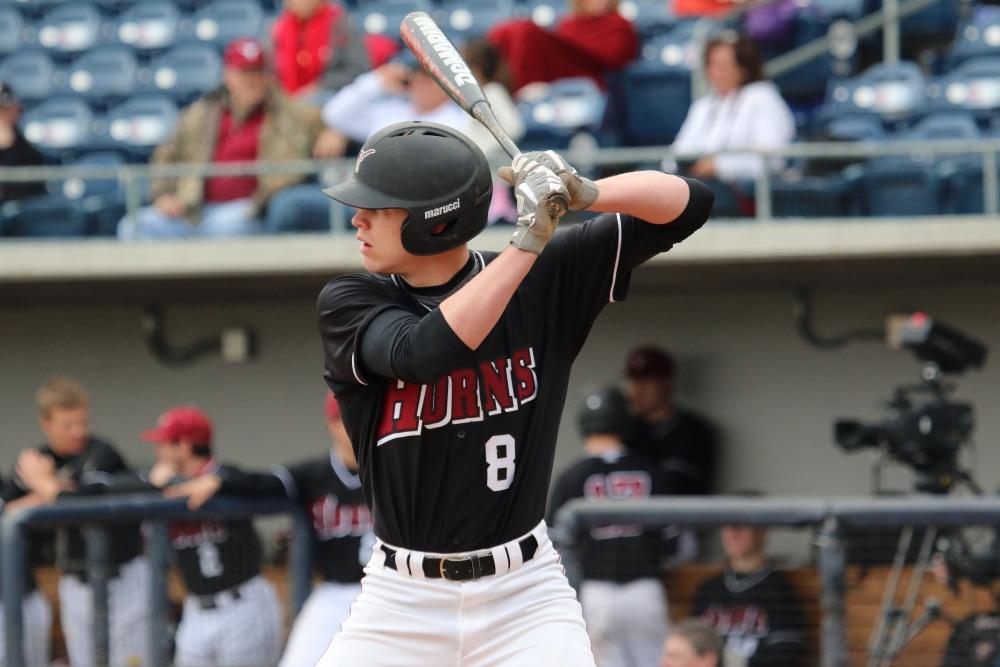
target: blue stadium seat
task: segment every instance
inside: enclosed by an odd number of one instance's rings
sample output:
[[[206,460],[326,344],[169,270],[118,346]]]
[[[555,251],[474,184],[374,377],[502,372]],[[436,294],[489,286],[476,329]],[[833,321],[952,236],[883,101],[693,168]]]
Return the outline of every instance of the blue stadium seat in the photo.
[[[399,31],[399,26],[402,20],[409,12],[419,10],[428,10],[428,4],[422,0],[368,0],[359,5],[355,13],[357,17],[356,25],[361,27],[368,34],[383,34],[398,39]]]
[[[904,18],[900,24],[901,35],[904,39],[927,40],[948,40],[953,36],[958,25],[960,14],[960,3],[953,0],[937,0],[926,7]],[[866,14],[881,10],[883,4],[881,0],[866,0]]]
[[[140,157],[148,156],[157,146],[172,135],[179,114],[177,105],[171,98],[161,95],[138,95],[127,100],[110,110],[103,120],[104,132],[98,144],[103,148],[121,151]]]
[[[511,14],[513,6],[509,0],[446,0],[435,13],[439,24],[444,31],[458,44],[468,38],[485,35],[493,25],[508,18]]]
[[[56,56],[68,58],[92,48],[101,40],[103,20],[100,12],[96,6],[87,2],[69,2],[55,6],[46,12],[37,24],[37,44]]]
[[[883,63],[872,66],[854,78],[832,82],[829,87],[826,100],[817,115],[822,123],[841,114],[875,113],[886,123],[898,124],[926,111],[925,80],[920,68],[913,62],[902,62],[892,65]]]
[[[84,178],[69,178],[60,183],[60,194],[68,200],[74,202],[87,214],[87,234],[91,236],[115,236],[118,223],[125,213],[125,192],[118,178],[109,178],[89,176]],[[71,164],[80,167],[118,167],[126,165],[126,161],[122,155],[116,152],[106,151],[85,154]]]
[[[44,101],[25,112],[20,121],[20,125],[26,138],[42,151],[52,156],[62,157],[85,149],[94,138],[94,114],[90,106],[81,98],[70,98],[56,97]]]
[[[547,148],[565,148],[576,135],[589,134],[599,141],[600,131],[606,105],[606,96],[591,79],[581,77],[562,79],[552,82],[544,93],[539,96],[520,100],[518,105],[525,122],[525,134],[519,143],[524,150]]]
[[[215,47],[207,44],[184,44],[176,47],[153,60],[149,67],[149,79],[147,87],[149,91],[171,95],[179,106],[184,106],[203,94],[220,86],[222,79],[222,59]]]
[[[5,216],[4,236],[44,238],[63,238],[82,237],[87,234],[87,214],[76,202],[69,200],[59,194],[36,197],[20,201],[8,210]]]
[[[46,98],[52,93],[56,85],[64,80],[64,76],[57,68],[48,54],[38,50],[26,51],[22,50],[9,56],[0,63],[0,79],[9,83],[23,102],[29,105]]]
[[[973,115],[963,111],[943,111],[930,114],[923,118],[908,131],[900,134],[899,138],[913,141],[930,140],[961,139],[976,139],[983,136]]]
[[[887,134],[879,116],[872,113],[857,113],[835,116],[820,123],[818,128],[814,133],[814,138],[821,140],[834,141],[880,141],[886,138]]]
[[[862,215],[872,216],[912,216],[941,214],[944,210],[943,181],[932,161],[923,162],[906,158],[893,159],[886,158],[872,160],[864,166],[857,182],[857,191]]]
[[[118,41],[141,53],[160,51],[173,46],[177,40],[179,28],[184,16],[175,3],[165,0],[150,0],[136,3],[121,13],[115,25],[115,35]]]
[[[138,63],[135,54],[125,46],[106,46],[96,48],[80,56],[66,70],[66,87],[73,93],[85,98],[94,106],[108,107],[130,95],[135,91]]]
[[[976,5],[972,7],[970,16],[959,27],[955,40],[946,59],[948,70],[971,58],[993,55],[1000,55],[1000,7],[988,5]]]
[[[772,215],[776,217],[842,217],[848,215],[848,202],[849,192],[846,180],[840,175],[810,176],[792,180],[775,179],[772,183],[771,197]]]
[[[927,93],[932,109],[957,109],[966,110],[976,114],[985,125],[992,120],[1000,108],[1000,55],[975,58],[967,60],[952,71],[936,80],[928,86]]]
[[[855,20],[862,17],[865,12],[865,0],[811,0],[810,5],[819,10],[830,19],[844,18],[850,20]]]
[[[11,6],[0,6],[0,57],[12,53],[21,45],[23,32],[25,28],[25,21],[21,12],[17,7]]]
[[[198,9],[192,17],[193,27],[193,37],[198,41],[211,43],[221,48],[238,38],[257,38],[261,36],[264,23],[264,15],[261,6],[254,0],[216,0]]]
[[[785,98],[793,103],[814,104],[822,101],[827,87],[827,83],[832,77],[834,66],[834,57],[827,52],[775,77],[774,81]],[[779,56],[788,51],[799,47],[825,36],[830,28],[830,19],[818,10],[802,7],[796,13],[792,30],[788,43],[770,49],[762,48],[761,54],[765,62]]]
[[[668,3],[660,0],[623,0],[619,5],[619,13],[631,21],[642,39],[646,40],[668,31],[677,23],[678,19],[670,9]]]

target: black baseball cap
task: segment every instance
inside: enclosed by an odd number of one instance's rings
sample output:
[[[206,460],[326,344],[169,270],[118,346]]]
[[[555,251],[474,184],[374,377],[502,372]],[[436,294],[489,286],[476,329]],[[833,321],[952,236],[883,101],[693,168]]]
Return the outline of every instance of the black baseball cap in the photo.
[[[675,375],[676,365],[674,359],[667,351],[660,347],[653,345],[645,345],[632,350],[626,361],[624,372],[625,377],[629,379],[664,379],[671,378]]]
[[[0,107],[6,107],[19,106],[19,101],[16,95],[10,85],[0,79]]]

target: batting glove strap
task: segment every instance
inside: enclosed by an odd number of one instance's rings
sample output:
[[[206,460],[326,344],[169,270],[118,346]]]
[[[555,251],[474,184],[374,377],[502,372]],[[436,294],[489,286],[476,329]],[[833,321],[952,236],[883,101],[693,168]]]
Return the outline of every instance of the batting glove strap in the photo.
[[[576,211],[587,209],[595,202],[599,194],[599,188],[593,181],[582,176],[560,155],[554,150],[528,152],[518,156],[512,161],[512,168],[515,174],[522,170],[529,171],[537,166],[543,166],[554,172],[564,183],[569,195],[569,210]]]
[[[549,212],[549,199],[559,196],[567,197],[567,192],[562,180],[549,169],[537,165],[529,172],[514,172],[514,190],[517,204],[518,218],[510,243],[514,247],[536,254],[540,254],[545,245],[552,236],[559,222],[558,218],[553,219]]]

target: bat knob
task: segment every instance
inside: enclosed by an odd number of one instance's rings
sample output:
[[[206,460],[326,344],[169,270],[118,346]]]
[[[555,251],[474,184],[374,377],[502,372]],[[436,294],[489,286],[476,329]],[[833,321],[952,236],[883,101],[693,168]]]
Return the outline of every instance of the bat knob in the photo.
[[[553,194],[546,202],[547,211],[551,220],[555,221],[561,219],[568,209],[569,203],[567,198],[560,194]]]

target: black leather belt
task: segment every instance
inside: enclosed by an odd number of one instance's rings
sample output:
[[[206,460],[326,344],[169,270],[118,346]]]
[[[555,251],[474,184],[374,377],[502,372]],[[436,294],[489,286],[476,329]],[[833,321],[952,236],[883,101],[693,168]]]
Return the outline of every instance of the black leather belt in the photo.
[[[435,579],[442,578],[447,580],[460,582],[473,580],[496,574],[497,570],[493,555],[490,551],[480,555],[475,555],[462,557],[424,558],[422,564],[424,576],[428,579]],[[523,562],[528,562],[533,558],[538,546],[537,540],[532,534],[518,542]],[[399,571],[396,561],[397,551],[383,544],[379,547],[386,554],[385,565],[390,568]],[[408,568],[404,562],[403,568]]]

